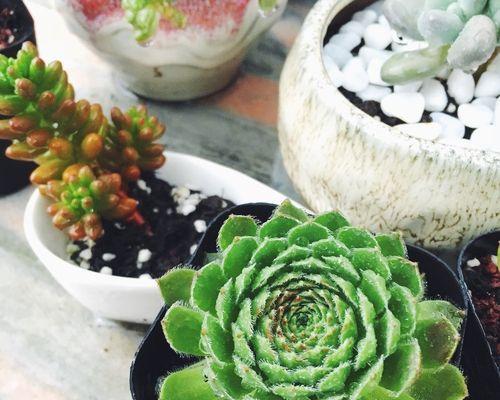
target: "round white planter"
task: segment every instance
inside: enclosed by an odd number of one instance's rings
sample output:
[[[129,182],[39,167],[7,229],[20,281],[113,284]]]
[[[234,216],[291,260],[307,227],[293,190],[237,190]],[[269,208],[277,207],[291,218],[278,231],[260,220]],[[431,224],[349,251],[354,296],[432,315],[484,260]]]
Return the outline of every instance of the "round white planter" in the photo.
[[[152,323],[163,303],[155,280],[150,280],[106,275],[80,268],[68,260],[66,252],[67,238],[65,234],[53,227],[50,217],[45,210],[49,202],[35,190],[30,199],[25,212],[24,223],[25,234],[30,245],[36,255],[57,281],[74,297],[82,304],[100,317],[123,321],[139,323]],[[158,176],[173,184],[184,185],[188,184],[200,189],[204,194],[224,196],[237,204],[251,202],[262,202],[279,203],[286,198],[280,193],[240,172],[200,158],[179,153],[167,152],[168,161],[164,167],[158,171]]]
[[[285,64],[280,83],[279,136],[286,168],[297,189],[312,209],[319,212],[332,208],[340,208],[353,224],[365,226],[374,231],[401,230],[408,241],[432,248],[453,248],[475,236],[500,227],[500,153],[457,147],[411,137],[374,119],[351,104],[336,88],[330,80],[323,65],[322,50],[327,30],[335,17],[342,19],[374,1],[366,0],[319,0],[309,14]]]
[[[275,10],[266,15],[261,12],[257,0],[249,0],[236,26],[230,20],[226,25],[208,29],[190,26],[188,21],[186,28],[173,31],[160,30],[154,40],[147,46],[139,45],[134,38],[132,28],[125,19],[121,8],[107,15],[107,8],[93,20],[89,20],[83,11],[82,0],[55,0],[56,8],[66,20],[70,29],[113,66],[119,78],[134,92],[145,97],[160,100],[187,100],[207,95],[224,87],[233,79],[247,51],[260,35],[270,28],[283,12],[288,0],[279,0]],[[228,0],[222,0],[219,7],[223,7]]]

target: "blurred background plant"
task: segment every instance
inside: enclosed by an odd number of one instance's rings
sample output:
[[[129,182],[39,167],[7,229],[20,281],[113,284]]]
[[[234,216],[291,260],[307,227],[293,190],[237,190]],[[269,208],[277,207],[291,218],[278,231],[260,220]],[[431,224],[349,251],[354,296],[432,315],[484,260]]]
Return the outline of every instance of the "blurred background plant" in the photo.
[[[392,56],[384,65],[382,71],[383,80],[392,84],[398,84],[430,77],[437,75],[446,64],[469,73],[475,72],[484,64],[488,62],[497,50],[500,36],[500,0],[386,0],[384,4],[384,11],[385,15],[394,29],[410,39],[428,42],[428,47],[422,49],[398,53]]]

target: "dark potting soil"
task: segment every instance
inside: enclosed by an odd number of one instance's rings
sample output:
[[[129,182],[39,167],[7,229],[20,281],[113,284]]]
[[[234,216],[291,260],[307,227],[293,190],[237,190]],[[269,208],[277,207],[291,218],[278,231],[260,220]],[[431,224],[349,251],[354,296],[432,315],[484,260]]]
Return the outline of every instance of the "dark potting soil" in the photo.
[[[139,202],[138,209],[148,224],[151,233],[149,235],[144,227],[130,223],[111,221],[103,221],[105,234],[94,243],[87,241],[76,241],[70,258],[77,264],[90,270],[109,274],[111,269],[113,275],[132,277],[158,278],[171,268],[184,263],[189,259],[209,222],[222,211],[235,204],[218,196],[205,196],[199,191],[176,187],[156,177],[153,173],[144,174],[142,179],[130,187],[130,195]]]
[[[468,266],[464,268],[464,278],[471,293],[476,312],[480,320],[485,332],[493,353],[498,367],[500,368],[500,272],[499,268],[492,260],[492,256],[486,256],[479,259],[480,265],[474,267]]]
[[[18,30],[16,26],[16,17],[14,11],[9,8],[5,7],[0,9],[0,50],[4,49],[8,47],[15,41],[17,32]]]

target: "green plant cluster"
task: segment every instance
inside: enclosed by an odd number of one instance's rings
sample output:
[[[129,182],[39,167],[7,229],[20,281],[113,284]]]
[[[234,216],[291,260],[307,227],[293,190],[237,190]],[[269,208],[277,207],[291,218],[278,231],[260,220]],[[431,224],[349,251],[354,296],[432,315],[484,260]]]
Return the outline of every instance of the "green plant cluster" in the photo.
[[[263,400],[462,400],[468,395],[465,380],[458,368],[449,363],[460,340],[459,330],[465,314],[448,301],[425,299],[425,282],[416,264],[407,259],[406,246],[398,233],[374,235],[364,229],[351,226],[339,212],[331,212],[312,217],[285,200],[266,223],[259,224],[251,217],[234,215],[228,218],[219,232],[217,257],[198,271],[182,268],[171,271],[158,281],[169,308],[162,322],[163,331],[170,346],[179,353],[201,357],[203,361],[171,374],[164,379],[159,396],[161,400],[212,399]]]
[[[91,104],[86,100],[75,100],[73,87],[68,81],[68,77],[60,62],[56,61],[47,65],[38,55],[36,47],[27,41],[14,59],[0,55],[0,116],[7,117],[0,120],[0,138],[13,141],[5,153],[10,158],[35,162],[38,166],[31,175],[31,181],[35,184],[58,189],[41,191],[50,195],[58,205],[51,208],[60,210],[54,216],[54,224],[59,227],[67,227],[68,221],[72,222],[69,231],[74,238],[80,238],[87,233],[94,239],[102,233],[100,218],[131,218],[137,221],[142,220],[135,212],[135,201],[127,197],[127,182],[139,179],[142,170],[156,170],[164,164],[165,158],[163,154],[164,146],[155,142],[163,135],[165,128],[156,117],[148,116],[146,108],[139,106],[123,112],[115,107],[111,113],[112,124],[105,116],[100,104]],[[116,180],[117,173],[121,184],[120,201],[113,200],[109,204],[117,208],[116,212],[97,206],[100,202],[83,202],[90,208],[84,213],[71,209],[69,213],[68,207],[73,200],[73,195],[91,186],[90,176],[98,182]],[[74,171],[84,169],[86,178],[79,184],[64,179],[64,175],[79,175]],[[117,211],[125,204],[130,212]],[[94,215],[90,218],[82,219],[88,214]],[[113,189],[111,193],[116,194],[117,190]],[[88,225],[93,221],[95,227]]]
[[[500,0],[385,0],[384,7],[384,13],[394,29],[410,38],[427,42],[429,46],[421,50],[398,53],[392,56],[384,65],[382,71],[382,78],[387,82],[393,84],[399,84],[437,75],[445,65],[464,70],[469,73],[474,72],[482,65],[491,59],[500,41]]]

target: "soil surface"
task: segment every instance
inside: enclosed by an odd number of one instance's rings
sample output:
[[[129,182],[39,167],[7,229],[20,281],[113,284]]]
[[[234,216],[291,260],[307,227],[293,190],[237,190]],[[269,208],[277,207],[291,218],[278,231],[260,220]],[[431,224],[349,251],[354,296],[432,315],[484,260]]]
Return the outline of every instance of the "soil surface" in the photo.
[[[0,9],[0,50],[4,49],[11,46],[10,45],[15,42],[17,30],[16,23],[16,18],[13,10],[5,7]]]
[[[500,272],[499,268],[492,260],[492,256],[487,256],[479,259],[480,265],[476,266],[466,266],[463,271],[465,280],[471,293],[476,312],[484,329],[494,355],[498,367],[500,368]]]
[[[104,235],[94,243],[90,241],[75,241],[67,247],[72,260],[82,267],[93,271],[127,277],[158,278],[171,268],[187,262],[210,221],[224,210],[235,204],[218,196],[205,196],[198,191],[182,187],[175,187],[151,174],[143,174],[143,179],[134,184],[130,189],[130,196],[139,201],[138,209],[149,225],[150,233],[144,228],[131,223],[104,221]]]

